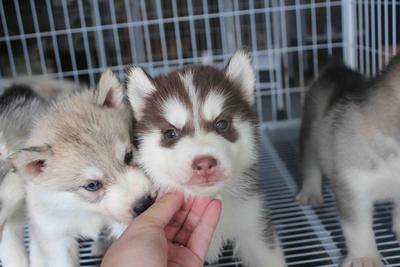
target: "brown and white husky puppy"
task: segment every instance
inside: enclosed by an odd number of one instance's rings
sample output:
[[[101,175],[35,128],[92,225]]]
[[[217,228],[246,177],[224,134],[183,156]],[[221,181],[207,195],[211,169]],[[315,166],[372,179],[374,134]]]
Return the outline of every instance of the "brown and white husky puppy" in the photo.
[[[211,263],[217,261],[225,241],[230,240],[235,242],[235,251],[247,267],[277,267],[285,265],[278,239],[273,229],[268,211],[264,205],[264,199],[259,187],[257,141],[257,123],[254,105],[255,76],[249,55],[244,50],[238,50],[224,70],[208,66],[189,66],[153,80],[139,67],[134,67],[129,71],[127,84],[128,94],[137,121],[135,130],[138,140],[138,154],[137,159],[140,165],[160,188],[182,190],[189,195],[219,196],[222,201],[222,215],[210,247],[206,260]]]
[[[96,239],[103,229],[108,228],[112,237],[118,237],[133,218],[152,203],[150,195],[151,183],[133,161],[134,149],[132,145],[132,123],[130,109],[123,100],[123,88],[111,71],[102,74],[97,90],[86,90],[60,100],[53,105],[37,120],[25,146],[10,157],[17,173],[26,178],[26,199],[28,212],[31,242],[30,253],[30,263],[32,267],[79,266],[79,252],[77,238],[81,237]]]

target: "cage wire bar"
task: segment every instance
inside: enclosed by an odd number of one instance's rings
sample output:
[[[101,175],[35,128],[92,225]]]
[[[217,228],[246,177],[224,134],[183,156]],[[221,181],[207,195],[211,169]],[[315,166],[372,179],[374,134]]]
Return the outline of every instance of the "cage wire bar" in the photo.
[[[350,33],[342,34],[342,27],[348,29],[342,21],[347,17],[346,6],[356,6],[356,1],[324,0],[252,0],[248,1],[232,0],[122,0],[118,1],[106,0],[72,0],[68,1],[56,0],[43,0],[29,1],[14,0],[0,2],[1,21],[0,32],[0,75],[4,78],[25,75],[44,75],[61,79],[70,79],[94,86],[101,72],[109,68],[123,76],[125,68],[131,64],[142,65],[151,75],[157,75],[186,64],[201,63],[215,63],[222,66],[238,47],[247,47],[252,54],[257,74],[257,105],[260,121],[269,122],[299,118],[306,85],[317,75],[320,69],[330,57],[342,57],[344,46],[353,35]],[[355,43],[352,49],[356,51]]]
[[[67,79],[94,86],[101,73],[108,67],[123,77],[125,68],[132,64],[142,66],[152,75],[158,75],[187,64],[212,63],[222,66],[238,47],[247,47],[251,53],[257,75],[256,92],[256,104],[262,130],[260,152],[261,176],[266,199],[283,246],[288,266],[337,266],[346,253],[343,236],[336,214],[334,197],[328,184],[324,186],[325,205],[316,209],[299,206],[293,201],[297,188],[299,173],[297,162],[297,139],[299,120],[306,90],[309,84],[332,58],[341,59],[351,67],[370,77],[376,75],[399,49],[399,35],[398,30],[400,2],[395,0],[152,0],[68,0],[0,1],[0,85],[8,79],[28,75],[42,75],[59,79]],[[375,207],[374,228],[378,245],[386,266],[400,266],[400,249],[397,241],[390,230],[391,204],[381,204]],[[91,254],[91,241],[81,241],[81,266],[98,266],[102,257]],[[240,266],[240,262],[232,258],[233,250],[229,245],[225,250],[220,262],[211,266]]]

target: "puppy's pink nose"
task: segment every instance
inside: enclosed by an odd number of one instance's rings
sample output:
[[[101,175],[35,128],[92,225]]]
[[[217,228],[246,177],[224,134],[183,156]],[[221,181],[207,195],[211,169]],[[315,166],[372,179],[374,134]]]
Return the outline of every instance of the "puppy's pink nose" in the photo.
[[[206,180],[215,173],[216,165],[217,167],[217,162],[215,158],[211,156],[202,156],[194,159],[192,165],[192,169],[200,176],[206,179]]]

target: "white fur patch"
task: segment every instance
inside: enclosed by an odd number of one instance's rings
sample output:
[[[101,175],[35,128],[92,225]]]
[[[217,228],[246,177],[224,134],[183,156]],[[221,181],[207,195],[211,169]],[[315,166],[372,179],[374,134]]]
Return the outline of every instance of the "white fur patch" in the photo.
[[[149,78],[141,68],[137,67],[130,68],[128,75],[128,82],[127,86],[128,92],[127,92],[129,100],[135,113],[136,118],[139,119],[141,118],[144,107],[144,98],[145,98],[156,90],[153,84]]]
[[[102,178],[104,174],[103,173],[101,170],[96,167],[92,166],[89,167],[82,171],[84,172],[83,173],[84,177],[88,179],[97,179]]]
[[[6,141],[3,135],[3,133],[1,130],[0,135],[0,159],[6,159],[6,158],[8,155],[8,150],[7,146]]]
[[[249,55],[243,50],[238,50],[232,57],[229,63],[226,68],[226,74],[228,78],[240,84],[242,90],[245,95],[247,100],[252,104],[254,103],[254,98],[255,76],[254,72]]]
[[[164,116],[169,123],[173,125],[177,128],[182,129],[187,122],[189,118],[189,112],[184,104],[180,101],[175,98],[168,98],[163,104],[162,111],[163,109],[164,115]]]
[[[193,83],[193,75],[190,71],[184,74],[186,75],[180,75],[181,80],[189,96],[190,100],[192,104],[193,112],[193,118],[194,128],[196,132],[200,131],[201,127],[200,126],[200,119],[198,114],[200,111],[198,100],[198,95],[197,97],[196,89]]]
[[[224,96],[219,93],[215,91],[210,91],[205,100],[202,107],[202,114],[205,120],[210,121],[212,121],[216,119],[221,113],[223,108],[224,102],[225,101]]]

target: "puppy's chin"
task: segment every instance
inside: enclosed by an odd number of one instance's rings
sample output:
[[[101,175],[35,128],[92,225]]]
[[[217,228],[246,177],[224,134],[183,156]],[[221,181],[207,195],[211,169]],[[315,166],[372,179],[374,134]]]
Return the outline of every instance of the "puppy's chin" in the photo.
[[[200,184],[183,184],[178,182],[165,184],[160,186],[162,192],[164,193],[174,191],[182,191],[185,195],[189,197],[194,196],[207,196],[212,197],[218,194],[224,186],[226,180],[221,180],[219,181]]]
[[[212,197],[218,194],[224,185],[225,181],[223,180],[219,181],[202,184],[197,184],[187,185],[183,186],[185,192],[190,195],[197,196],[207,196]]]

